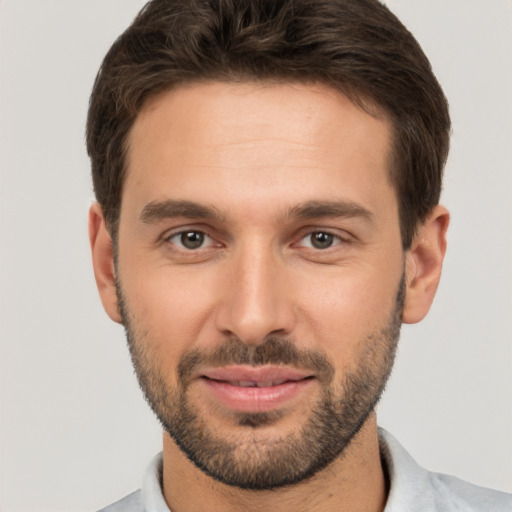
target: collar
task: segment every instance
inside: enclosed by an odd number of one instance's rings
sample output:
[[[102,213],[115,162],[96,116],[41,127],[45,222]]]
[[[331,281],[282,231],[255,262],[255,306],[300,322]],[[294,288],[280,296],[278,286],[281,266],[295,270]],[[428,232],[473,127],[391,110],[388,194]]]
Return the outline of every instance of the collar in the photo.
[[[512,496],[478,487],[453,477],[430,472],[419,466],[415,461],[393,436],[380,427],[378,431],[381,458],[384,469],[389,477],[390,487],[387,502],[383,512],[409,512],[413,510],[417,512],[454,511],[461,511],[488,510],[499,511],[512,510]],[[160,453],[153,458],[144,475],[142,490],[142,500],[145,512],[171,512],[164,499],[162,489],[162,473],[163,463],[162,454]]]

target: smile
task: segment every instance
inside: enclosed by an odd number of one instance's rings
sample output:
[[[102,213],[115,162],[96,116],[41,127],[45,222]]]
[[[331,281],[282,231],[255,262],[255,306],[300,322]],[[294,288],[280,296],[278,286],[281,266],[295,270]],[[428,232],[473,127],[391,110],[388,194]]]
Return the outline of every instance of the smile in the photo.
[[[280,385],[287,381],[283,380],[281,381],[264,381],[260,382],[250,381],[228,381],[227,383],[234,386],[243,387],[270,387]]]
[[[231,411],[244,412],[265,412],[278,409],[290,404],[306,393],[315,380],[314,376],[299,370],[280,367],[261,367],[257,368],[242,366],[234,366],[207,370],[199,380],[203,385],[207,394],[210,398]]]

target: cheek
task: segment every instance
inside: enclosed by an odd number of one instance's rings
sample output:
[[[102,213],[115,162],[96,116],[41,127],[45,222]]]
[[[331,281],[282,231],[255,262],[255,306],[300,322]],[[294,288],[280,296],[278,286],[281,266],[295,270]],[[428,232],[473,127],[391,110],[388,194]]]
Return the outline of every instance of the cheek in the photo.
[[[162,358],[176,362],[184,351],[194,348],[199,340],[203,338],[203,332],[210,316],[214,300],[211,292],[215,287],[197,276],[191,279],[191,275],[162,266],[152,267],[146,264],[140,272],[129,275],[123,276],[122,284],[128,308],[139,331],[146,333],[144,337],[145,343],[151,344],[152,349],[157,350]]]
[[[316,339],[318,344],[332,357],[337,360],[350,360],[369,336],[379,332],[388,325],[394,313],[400,273],[396,277],[380,279],[368,269],[356,273],[343,270],[321,279],[310,280],[302,293],[299,316],[303,321],[302,329],[304,333],[301,337],[310,337]]]

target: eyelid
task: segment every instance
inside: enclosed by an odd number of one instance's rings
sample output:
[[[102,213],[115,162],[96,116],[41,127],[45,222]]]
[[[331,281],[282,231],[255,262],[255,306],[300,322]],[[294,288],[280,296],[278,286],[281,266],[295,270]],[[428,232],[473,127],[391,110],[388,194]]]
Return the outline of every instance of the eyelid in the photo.
[[[193,250],[184,248],[179,244],[171,242],[172,238],[177,237],[188,232],[195,232],[203,234],[206,238],[211,240],[205,246],[198,249],[196,251],[210,247],[215,246],[219,247],[225,245],[226,234],[222,235],[214,234],[211,229],[207,226],[195,224],[189,225],[181,225],[166,231],[160,237],[161,242],[192,252]],[[343,243],[348,244],[355,241],[354,236],[345,230],[341,230],[338,228],[314,226],[305,226],[298,231],[291,246],[301,246],[301,242],[306,238],[316,233],[323,233],[328,234],[334,237],[336,241],[332,246],[326,249],[321,249],[311,248],[325,252]]]
[[[167,231],[163,234],[161,238],[162,242],[178,248],[178,250],[183,250],[189,252],[196,252],[202,249],[205,249],[216,246],[220,246],[220,244],[209,232],[209,230],[203,227],[199,227],[197,226],[181,226]],[[171,241],[172,238],[178,237],[189,232],[200,233],[205,236],[205,244],[199,248],[195,250],[186,248],[182,244]],[[211,241],[207,242],[208,238]]]
[[[298,246],[317,251],[325,252],[336,247],[345,241],[338,235],[329,232],[325,230],[322,231],[313,231],[308,233],[302,237],[300,239],[297,244]],[[307,245],[303,242],[313,235],[318,233],[321,233],[329,235],[333,237],[333,243],[326,248],[322,248],[314,247],[311,240]]]
[[[342,243],[348,243],[353,240],[353,236],[346,231],[328,227],[308,227],[300,230],[300,231],[295,239],[298,241],[293,243],[296,245],[306,238],[316,233],[324,233],[332,236]]]

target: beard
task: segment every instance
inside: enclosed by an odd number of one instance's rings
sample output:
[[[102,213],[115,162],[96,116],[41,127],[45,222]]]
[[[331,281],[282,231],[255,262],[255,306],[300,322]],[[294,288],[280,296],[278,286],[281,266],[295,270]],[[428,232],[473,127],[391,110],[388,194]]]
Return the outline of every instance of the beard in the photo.
[[[151,353],[151,341],[148,332],[140,329],[127,307],[120,282],[116,282],[119,307],[135,372],[144,396],[165,430],[193,464],[209,476],[225,484],[243,489],[268,490],[298,483],[316,474],[341,455],[374,410],[383,392],[393,366],[400,330],[405,294],[405,276],[402,276],[394,306],[386,325],[365,336],[358,344],[359,352],[353,367],[337,377],[333,364],[322,350],[300,350],[291,338],[270,335],[258,345],[247,345],[235,337],[227,338],[212,351],[191,350],[182,354],[176,369],[176,382],[172,383],[156,353]],[[291,433],[279,433],[279,422],[287,412],[280,410],[267,412],[235,413],[234,418],[238,433],[224,434],[209,423],[207,415],[202,416],[190,399],[190,385],[198,367],[218,367],[230,365],[250,365],[255,367],[268,364],[288,366],[313,372],[321,388],[320,396],[310,408],[309,417]],[[272,429],[273,436],[259,435],[266,429]]]

